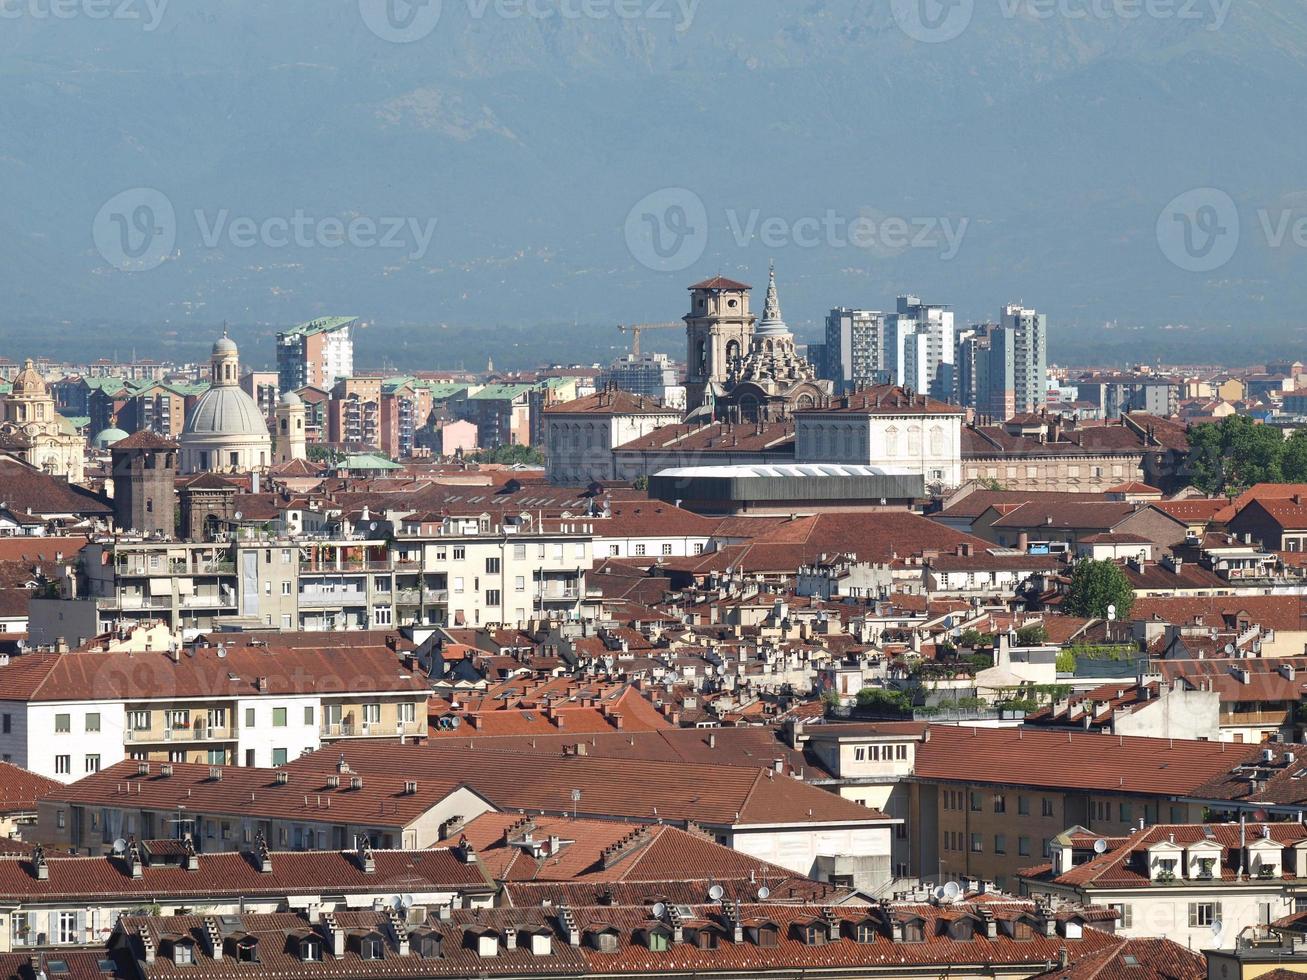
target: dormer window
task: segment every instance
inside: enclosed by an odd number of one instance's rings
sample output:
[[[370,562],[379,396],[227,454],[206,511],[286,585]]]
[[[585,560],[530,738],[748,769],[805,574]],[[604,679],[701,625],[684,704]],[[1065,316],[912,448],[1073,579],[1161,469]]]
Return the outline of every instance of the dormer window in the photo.
[[[902,941],[906,943],[919,943],[925,941],[924,926],[924,920],[918,918],[903,922],[902,931]]]
[[[1027,941],[1032,939],[1034,935],[1034,928],[1030,920],[1026,918],[1018,918],[1011,921],[1009,928],[1010,935],[1013,940],[1020,941]]]
[[[648,931],[646,937],[646,944],[651,951],[658,952],[667,952],[671,944],[669,935],[665,929],[655,928]]]
[[[803,927],[803,940],[807,945],[814,946],[824,945],[827,938],[827,933],[824,925],[818,925],[813,922]],[[760,930],[760,940],[759,945],[764,945],[761,939],[764,930]]]
[[[323,962],[323,942],[317,936],[303,938],[299,945],[299,954],[301,961],[311,963]]]
[[[607,953],[616,952],[618,947],[618,936],[615,930],[605,930],[592,934],[592,942],[593,946],[597,951]]]
[[[369,934],[360,939],[360,957],[365,960],[380,960],[384,958],[385,945],[383,939],[378,934]]]
[[[1172,858],[1162,858],[1157,861],[1158,867],[1157,879],[1160,881],[1175,881],[1177,861]]]
[[[867,922],[857,923],[854,931],[855,939],[859,944],[869,944],[875,942],[877,930],[874,924]]]
[[[951,939],[959,941],[968,941],[974,938],[975,932],[975,924],[970,918],[961,918],[948,925],[948,934]]]
[[[1216,862],[1216,858],[1199,858],[1197,861],[1197,880],[1212,880],[1214,876],[1213,871]]]
[[[713,950],[718,948],[719,937],[715,931],[711,929],[706,928],[699,930],[695,938],[695,944],[701,950]]]
[[[194,963],[194,943],[187,940],[178,940],[173,943],[171,952],[173,962],[177,965],[189,965]]]
[[[418,936],[413,946],[419,956],[430,959],[441,958],[441,938],[437,933],[427,932]]]
[[[228,953],[239,963],[259,963],[258,948],[258,937],[244,935],[237,938],[231,938],[227,940]]]

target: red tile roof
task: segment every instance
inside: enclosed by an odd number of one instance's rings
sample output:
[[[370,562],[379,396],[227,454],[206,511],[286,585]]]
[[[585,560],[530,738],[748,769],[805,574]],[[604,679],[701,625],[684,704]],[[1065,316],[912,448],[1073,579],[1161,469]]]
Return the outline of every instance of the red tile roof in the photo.
[[[0,762],[0,814],[28,813],[35,812],[37,801],[53,790],[62,786],[59,782],[21,768],[7,762]]]
[[[931,725],[929,740],[917,748],[914,775],[921,779],[1162,795],[1189,795],[1211,779],[1256,753],[1255,747],[1223,743],[1024,729],[1000,729]]]
[[[718,275],[690,286],[688,290],[749,290],[752,286]]]
[[[392,892],[453,890],[483,895],[493,892],[494,885],[476,862],[464,862],[448,848],[400,851],[374,849],[374,871],[364,871],[355,852],[316,851],[270,852],[271,871],[263,872],[254,853],[229,852],[198,855],[198,870],[188,871],[178,855],[151,854],[150,844],[146,843],[141,877],[133,878],[126,859],[106,856],[83,857],[46,856],[47,878],[37,879],[28,856],[0,856],[0,900],[15,904],[139,897],[191,899],[199,898],[282,897],[299,894],[372,894],[384,888]]]
[[[767,824],[864,823],[886,820],[884,814],[768,769],[738,766],[683,764],[671,767],[661,763],[587,756],[539,757],[524,765],[521,754],[494,749],[495,739],[472,740],[438,740],[423,746],[352,742],[297,759],[288,766],[294,772],[320,772],[343,754],[355,772],[404,772],[419,780],[440,779],[471,787],[502,810],[519,809],[602,818],[622,818],[642,821],[689,820],[718,826]],[[573,802],[572,789],[581,789],[581,799]]]

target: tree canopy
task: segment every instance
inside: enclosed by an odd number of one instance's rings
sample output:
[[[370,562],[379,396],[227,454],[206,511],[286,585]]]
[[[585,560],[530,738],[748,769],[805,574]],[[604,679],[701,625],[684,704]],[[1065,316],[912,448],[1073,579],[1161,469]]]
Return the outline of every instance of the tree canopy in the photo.
[[[1082,559],[1073,568],[1070,588],[1062,604],[1063,611],[1070,615],[1083,617],[1104,618],[1108,615],[1108,606],[1114,606],[1117,618],[1126,618],[1133,606],[1136,596],[1122,568],[1110,560]]]
[[[1216,423],[1206,423],[1193,427],[1188,434],[1190,448],[1185,470],[1190,482],[1205,493],[1235,495],[1256,483],[1307,482],[1307,429],[1296,432],[1286,440],[1278,428],[1258,423],[1245,416],[1231,415]]]

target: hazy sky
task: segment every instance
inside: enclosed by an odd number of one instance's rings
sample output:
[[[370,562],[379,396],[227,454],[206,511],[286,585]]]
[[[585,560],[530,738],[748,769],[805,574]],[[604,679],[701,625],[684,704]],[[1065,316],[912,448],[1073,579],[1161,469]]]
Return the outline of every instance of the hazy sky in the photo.
[[[901,290],[955,306],[960,323],[994,316],[1000,303],[1019,300],[1049,312],[1055,346],[1091,343],[1104,322],[1126,326],[1188,325],[1187,338],[1297,338],[1307,270],[1307,210],[1300,106],[1307,104],[1307,8],[1297,0],[434,0],[412,6],[400,0],[0,0],[1,283],[10,320],[138,323],[135,339],[222,322],[283,324],[340,311],[388,325],[446,323],[471,328],[675,319],[685,312],[685,285],[718,271],[761,284],[769,259],[777,262],[786,317],[802,330],[835,304],[887,308]]]

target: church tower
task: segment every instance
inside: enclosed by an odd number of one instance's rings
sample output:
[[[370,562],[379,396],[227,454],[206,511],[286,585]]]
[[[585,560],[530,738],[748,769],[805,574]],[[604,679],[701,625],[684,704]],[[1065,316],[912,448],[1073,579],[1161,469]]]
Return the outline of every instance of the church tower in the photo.
[[[306,410],[303,402],[299,396],[293,392],[287,392],[281,396],[276,409],[276,440],[275,463],[280,464],[306,459]]]
[[[713,402],[722,393],[736,363],[750,350],[755,318],[749,311],[750,286],[718,276],[690,287],[692,311],[684,317],[687,333],[687,373],[686,382],[687,410],[691,412]]]
[[[172,537],[175,533],[175,481],[177,470],[178,445],[148,430],[143,430],[115,443],[110,449],[114,496],[114,520],[118,530]]]

